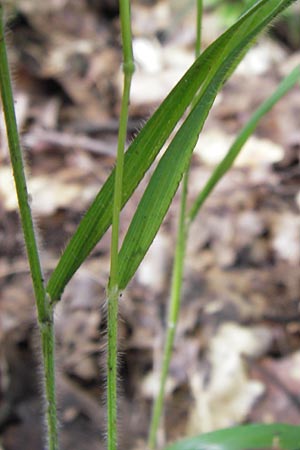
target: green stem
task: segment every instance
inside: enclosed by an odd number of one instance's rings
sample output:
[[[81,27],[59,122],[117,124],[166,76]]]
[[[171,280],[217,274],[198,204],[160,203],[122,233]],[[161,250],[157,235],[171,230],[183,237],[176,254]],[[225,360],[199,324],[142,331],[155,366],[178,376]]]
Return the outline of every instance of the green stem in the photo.
[[[174,340],[179,313],[183,274],[185,250],[186,249],[187,229],[185,221],[188,184],[188,171],[186,171],[183,178],[181,197],[180,212],[175,253],[175,257],[173,267],[171,292],[167,324],[166,338],[163,356],[162,366],[161,370],[159,391],[154,403],[154,404],[148,442],[149,448],[154,449],[156,446],[157,432],[159,425],[164,401],[166,380],[167,380],[174,342]]]
[[[149,434],[148,443],[149,448],[154,449],[156,446],[157,434],[163,407],[165,392],[165,388],[171,359],[180,307],[184,265],[184,261],[186,249],[186,245],[188,234],[188,226],[186,218],[186,210],[188,190],[189,166],[183,176],[178,228],[175,255],[172,273],[172,282],[170,299],[168,317],[166,336],[160,379],[159,391],[154,403]],[[195,57],[200,56],[201,48],[201,35],[203,7],[203,0],[197,0],[196,31]]]
[[[196,24],[196,36],[195,53],[196,59],[201,54],[202,34],[202,26],[203,6],[203,0],[197,0],[197,5]]]
[[[46,414],[48,434],[48,446],[49,450],[59,450],[58,434],[56,398],[55,368],[55,336],[54,332],[53,309],[50,305],[50,297],[46,296],[49,305],[48,312],[48,319],[44,323],[39,322],[39,326],[41,335],[42,349],[42,353],[45,377],[45,388]]]
[[[124,81],[119,128],[114,193],[111,247],[110,274],[108,288],[108,345],[107,368],[107,427],[108,449],[113,450],[117,449],[117,365],[118,333],[118,301],[119,297],[118,278],[118,261],[119,239],[120,216],[122,197],[123,172],[124,160],[124,154],[127,132],[128,113],[131,81],[134,70],[134,66],[132,48],[132,41],[130,19],[130,4],[129,0],[119,0],[120,10],[121,29],[123,49],[123,63]]]
[[[50,450],[58,450],[58,444],[55,385],[54,348],[53,313],[49,300],[46,294],[34,228],[30,206],[19,136],[17,127],[9,68],[5,41],[4,18],[3,6],[0,4],[0,87],[7,132],[10,154],[17,195],[21,221],[34,290],[36,303],[39,327],[41,335],[43,361],[45,385],[47,407],[46,408],[46,414],[48,430],[48,445]]]

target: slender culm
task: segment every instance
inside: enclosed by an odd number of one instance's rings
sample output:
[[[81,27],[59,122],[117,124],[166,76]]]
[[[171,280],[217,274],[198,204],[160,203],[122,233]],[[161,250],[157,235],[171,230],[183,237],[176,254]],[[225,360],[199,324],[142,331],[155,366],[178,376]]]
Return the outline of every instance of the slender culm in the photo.
[[[119,4],[120,8],[120,14],[123,54],[123,64],[124,80],[119,129],[116,167],[114,185],[113,215],[112,224],[111,251],[110,268],[110,275],[107,292],[108,294],[108,345],[107,368],[107,428],[108,450],[115,450],[117,447],[117,362],[118,340],[118,303],[119,297],[118,274],[119,231],[120,213],[122,202],[123,169],[124,163],[124,154],[126,141],[129,103],[131,81],[134,70],[134,64],[133,59],[130,14],[130,0],[120,0]]]
[[[166,336],[161,369],[159,391],[154,403],[150,428],[148,442],[149,447],[153,450],[156,446],[157,434],[162,413],[165,393],[165,387],[171,359],[180,307],[185,254],[186,250],[186,245],[188,234],[188,225],[186,215],[187,201],[188,191],[189,165],[183,176],[178,227],[176,241],[176,247],[172,273],[172,281],[167,324]],[[203,0],[197,0],[196,31],[195,58],[199,57],[201,50],[201,34],[203,6]]]
[[[45,398],[46,403],[45,408],[45,412],[47,427],[47,440],[49,450],[58,450],[57,416],[56,409],[54,346],[53,311],[45,289],[37,244],[29,201],[19,135],[17,127],[11,81],[8,62],[5,39],[4,20],[3,6],[0,3],[0,88],[8,139],[10,155],[18,200],[19,209],[24,237],[36,302],[39,329],[41,338],[42,356],[44,380]]]

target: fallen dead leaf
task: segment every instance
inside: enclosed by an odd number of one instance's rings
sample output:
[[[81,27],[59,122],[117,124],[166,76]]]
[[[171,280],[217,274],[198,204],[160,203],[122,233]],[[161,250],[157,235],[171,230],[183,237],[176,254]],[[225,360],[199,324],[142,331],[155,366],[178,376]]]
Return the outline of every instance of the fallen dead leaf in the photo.
[[[260,382],[249,378],[243,358],[243,354],[254,358],[260,356],[269,348],[271,336],[267,328],[261,327],[246,328],[233,323],[225,323],[219,329],[215,337],[211,340],[208,351],[208,359],[210,367],[210,374],[205,377],[203,373],[197,372],[191,375],[190,383],[194,397],[195,405],[191,412],[188,428],[188,434],[196,434],[230,426],[243,421],[256,401],[264,393],[264,385]]]
[[[241,151],[234,164],[235,167],[258,167],[264,164],[270,165],[279,161],[284,157],[284,151],[282,147],[268,139],[264,139],[253,136],[251,136]],[[212,129],[201,134],[195,150],[195,152],[203,163],[209,166],[214,166],[220,162],[224,158],[235,138],[222,131]]]
[[[300,263],[300,216],[289,213],[285,213],[280,216],[277,220],[275,227],[273,241],[273,247],[278,256],[282,259],[292,264],[299,265]]]

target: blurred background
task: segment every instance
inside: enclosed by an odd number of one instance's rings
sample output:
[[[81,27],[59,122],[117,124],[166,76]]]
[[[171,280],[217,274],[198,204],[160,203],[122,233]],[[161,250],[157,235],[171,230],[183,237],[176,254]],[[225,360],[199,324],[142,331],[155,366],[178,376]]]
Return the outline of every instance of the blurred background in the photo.
[[[252,421],[300,423],[300,320],[299,304],[300,282],[300,94],[298,85],[263,119],[233,169],[218,186],[192,227],[187,257],[181,315],[167,389],[165,420],[159,438],[161,443],[221,427]],[[14,85],[16,110],[23,143],[33,210],[42,248],[42,260],[47,278],[85,211],[105,180],[115,161],[122,80],[118,0],[18,0],[7,11],[7,35]],[[18,216],[3,120],[1,115],[0,131],[0,450],[42,450],[41,387],[33,294]],[[105,449],[105,294],[109,265],[109,238],[107,234],[68,286],[56,310],[57,370],[62,450]],[[145,449],[152,401],[157,389],[179,203],[176,197],[164,223],[147,256],[120,302],[120,450]],[[217,98],[194,153],[189,186],[190,199],[194,199],[215,165],[227,151],[234,137],[258,105],[270,95],[284,75],[300,62],[300,13],[298,4],[278,20],[250,51]],[[133,43],[136,65],[133,81],[128,129],[129,142],[194,60],[195,32],[195,2],[190,0],[134,0],[132,4]],[[206,0],[204,4],[203,49],[208,45],[254,1]],[[143,189],[143,184],[122,212],[124,233]]]

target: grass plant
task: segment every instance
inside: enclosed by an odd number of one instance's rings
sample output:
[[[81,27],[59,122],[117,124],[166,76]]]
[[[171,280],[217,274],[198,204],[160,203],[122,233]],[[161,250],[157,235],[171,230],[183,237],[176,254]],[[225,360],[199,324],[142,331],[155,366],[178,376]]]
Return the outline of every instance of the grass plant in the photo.
[[[45,410],[47,421],[47,440],[49,450],[58,450],[55,387],[53,312],[55,305],[60,299],[66,285],[110,226],[112,226],[110,275],[107,288],[108,328],[107,386],[108,450],[117,449],[117,363],[118,307],[119,294],[128,284],[142,261],[164,218],[181,181],[182,188],[177,241],[174,262],[169,313],[169,324],[162,367],[160,392],[155,404],[148,446],[155,448],[157,431],[163,406],[165,386],[179,312],[185,250],[189,227],[214,187],[230,168],[245,142],[252,133],[261,117],[290,89],[299,81],[300,71],[299,66],[284,79],[276,91],[254,114],[240,133],[225,157],[216,168],[191,208],[187,211],[188,173],[191,156],[208,114],[218,93],[258,35],[281,13],[296,0],[259,0],[200,55],[202,2],[198,0],[196,59],[194,63],[170,93],[124,153],[126,134],[130,88],[134,68],[130,22],[130,0],[120,0],[120,10],[123,57],[124,86],[122,100],[116,165],[80,223],[46,285],[43,277],[28,196],[19,138],[15,117],[12,91],[8,67],[3,20],[3,6],[0,2],[0,87],[21,219],[36,300],[43,360],[46,401]],[[236,450],[269,447],[276,441],[283,449],[290,450],[300,447],[300,427],[275,424],[240,427],[207,434],[170,445],[167,450],[196,450],[207,449]],[[119,245],[119,232],[120,212],[161,150],[177,124],[183,118],[175,135],[157,164],[133,217],[123,242]]]

